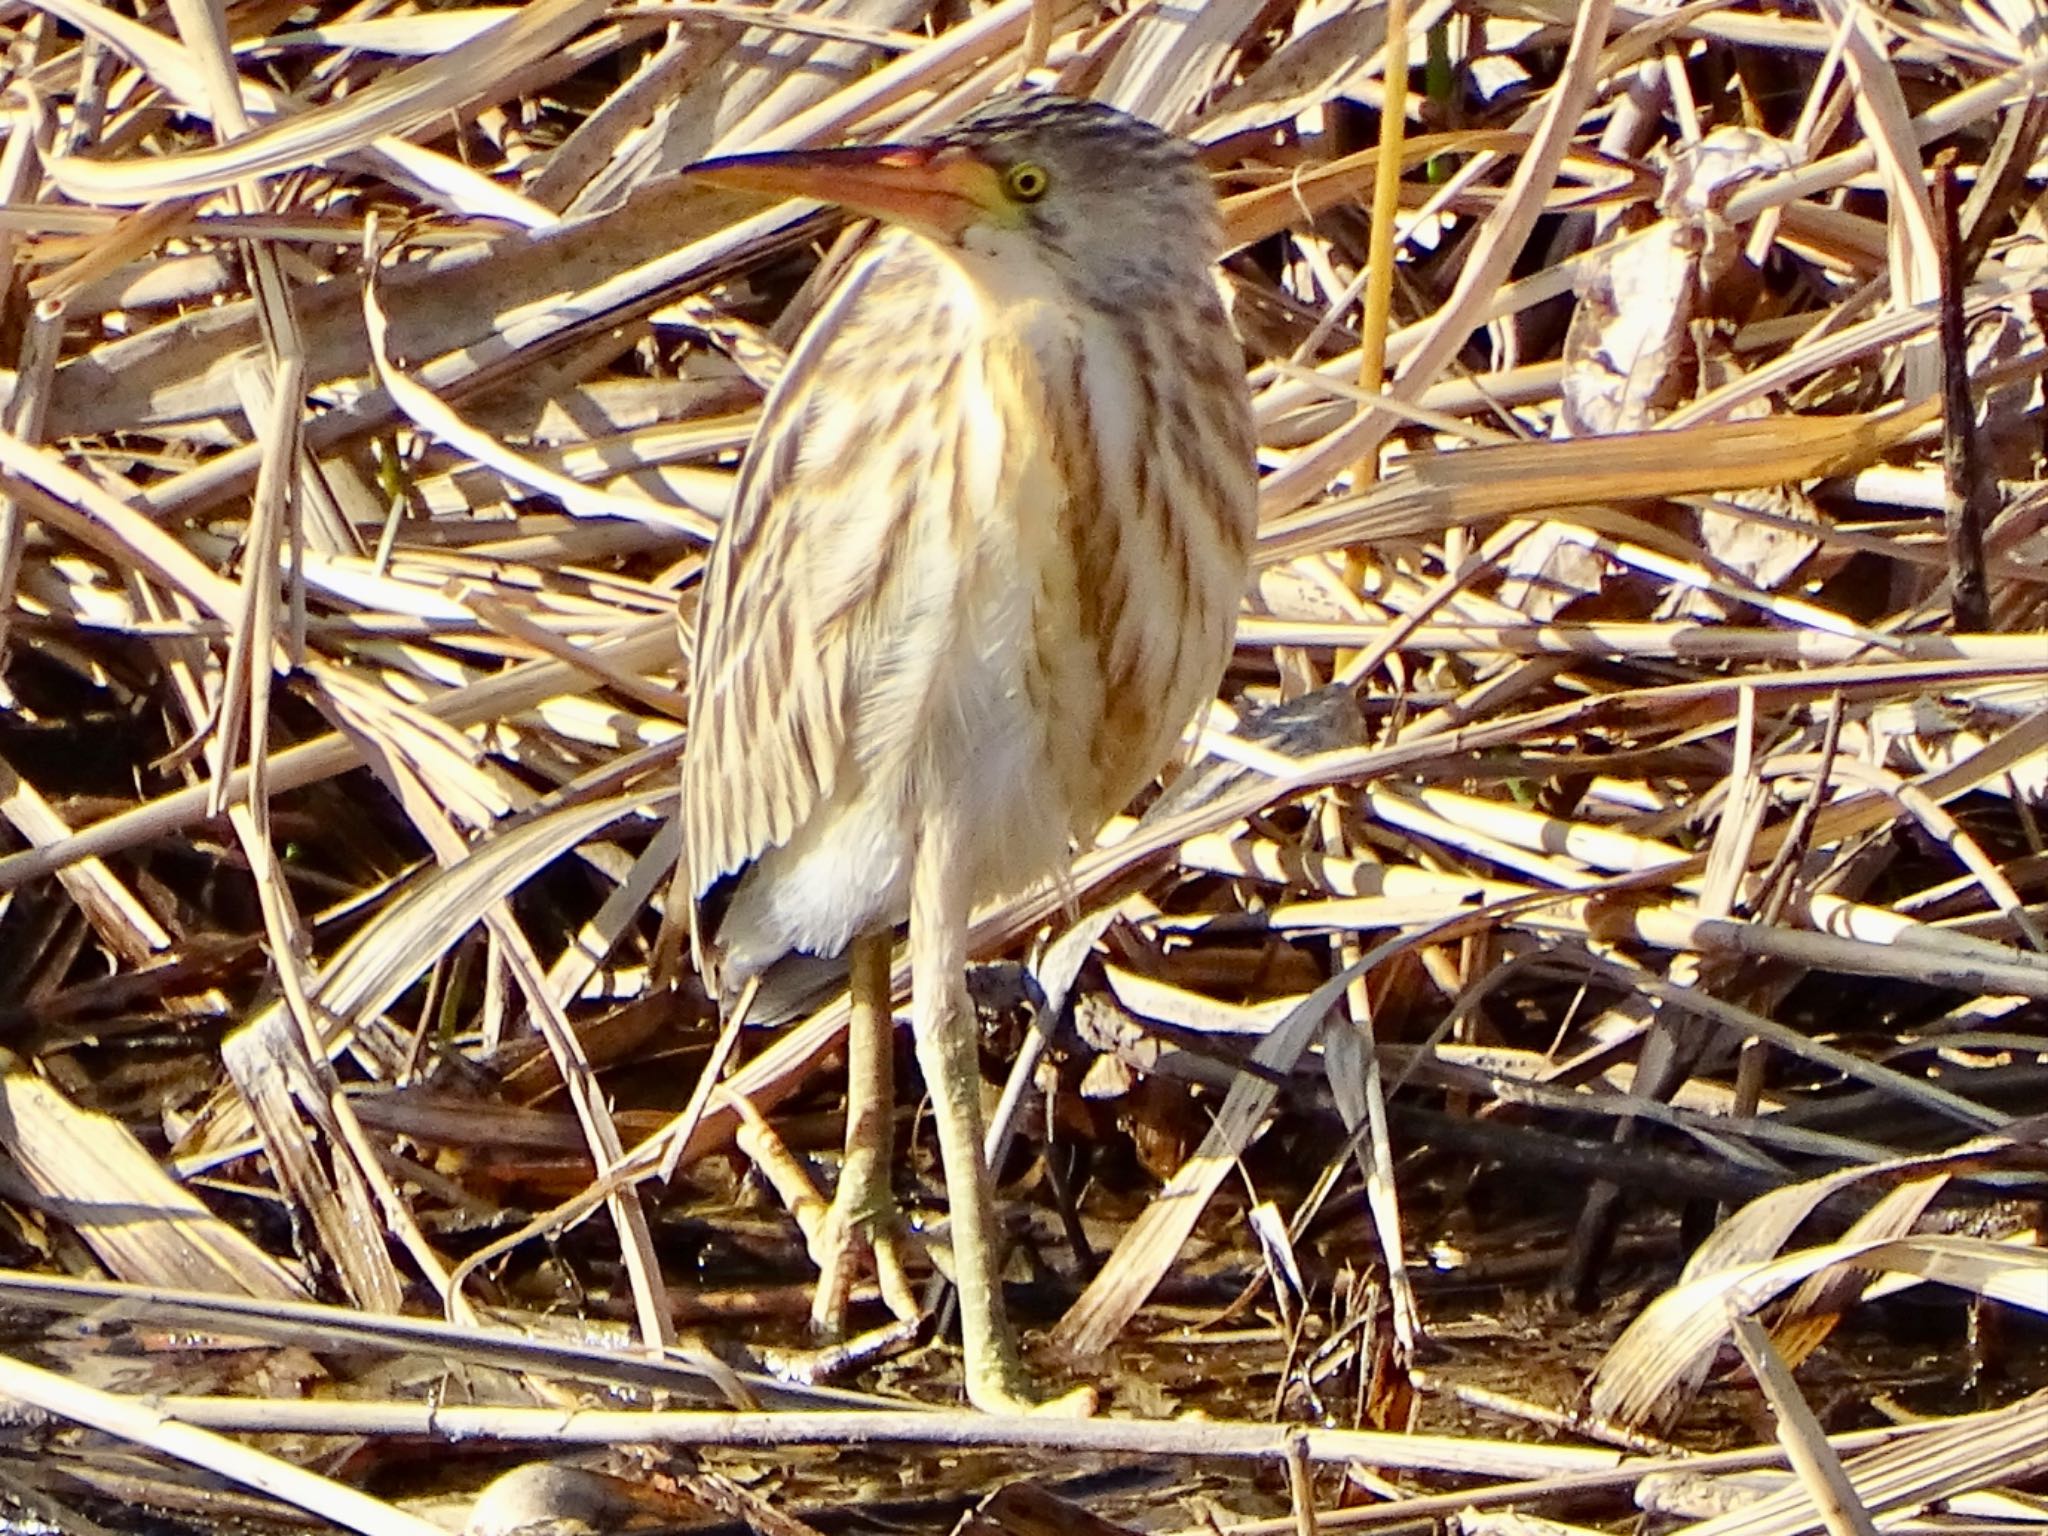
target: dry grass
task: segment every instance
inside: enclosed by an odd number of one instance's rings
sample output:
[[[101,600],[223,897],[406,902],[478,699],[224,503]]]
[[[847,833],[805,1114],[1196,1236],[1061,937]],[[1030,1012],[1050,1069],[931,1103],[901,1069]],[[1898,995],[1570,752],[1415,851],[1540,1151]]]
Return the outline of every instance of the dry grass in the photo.
[[[1713,1530],[1867,1529],[1868,1513],[1968,1494],[1978,1522],[2040,1518],[2009,1486],[2039,1467],[2047,1274],[2028,1209],[2042,1171],[2048,868],[2040,325],[2044,30],[2031,5],[1710,5],[1650,14],[1593,3],[1145,7],[677,4],[315,7],[0,3],[0,606],[8,650],[0,744],[0,954],[8,977],[0,1296],[245,1344],[226,1366],[137,1332],[173,1417],[96,1386],[98,1344],[53,1324],[0,1369],[0,1392],[364,1531],[414,1531],[414,1517],[315,1475],[328,1435],[415,1436],[435,1428],[412,1365],[464,1370],[464,1436],[760,1446],[952,1441],[1045,1456],[1242,1457],[1328,1500],[1331,1462],[1399,1500],[1320,1515],[1331,1526],[1602,1496],[1700,1517],[1702,1494],[1659,1492],[1669,1461],[1507,1444],[1500,1417],[1576,1408],[1579,1432],[1642,1448],[1687,1421],[1726,1341],[1742,1346],[1795,1468]],[[806,1093],[842,1022],[833,1009],[772,1039],[721,1040],[698,988],[659,988],[686,689],[676,637],[766,383],[851,237],[815,216],[706,193],[669,174],[702,155],[919,131],[1009,86],[1035,60],[1035,79],[1143,111],[1205,145],[1237,241],[1226,274],[1262,422],[1266,534],[1230,680],[1180,772],[1053,891],[981,915],[978,952],[1024,960],[1085,1041],[1012,1086],[1059,1084],[1049,1121],[1095,1146],[1099,1177],[1071,1227],[1111,1254],[1051,1330],[1049,1355],[1133,1415],[1195,1405],[1397,1429],[1484,1413],[1463,1437],[1003,1425],[932,1415],[843,1420],[879,1399],[795,1386],[674,1345],[681,1321],[719,1350],[790,1338],[806,1278],[790,1222],[732,1174],[759,1165],[801,1203]],[[1789,1372],[1884,1292],[1927,1280],[2012,1316],[2014,1374],[1990,1414],[1928,1421],[1910,1447],[1827,1439]],[[1419,1341],[1467,1326],[1416,1252],[1458,1238],[1470,1277],[1589,1294],[1648,1243],[1661,1297],[1579,1349],[1561,1391],[1414,1369]],[[45,1491],[59,1512],[93,1497],[226,1507],[84,1453]],[[1174,1322],[1209,1372],[1270,1371],[1209,1396],[1116,1361]],[[1669,1216],[1702,1199],[1738,1206],[1673,1282]],[[1226,1473],[1206,1486],[1228,1528],[1262,1531],[1259,1479]],[[695,1413],[591,1416],[599,1386],[706,1405]],[[785,1516],[706,1483],[705,1505],[764,1529]],[[633,1325],[569,1339],[542,1318],[564,1308]],[[1386,79],[1385,24],[1407,13],[1408,79]],[[344,1356],[394,1360],[321,1405]],[[1213,1327],[1254,1322],[1271,1351],[1230,1354]],[[267,1427],[301,1437],[263,1450],[216,1434]],[[980,1517],[1013,1533],[1046,1516],[1014,1506]],[[1515,1482],[1432,1495],[1446,1472]]]

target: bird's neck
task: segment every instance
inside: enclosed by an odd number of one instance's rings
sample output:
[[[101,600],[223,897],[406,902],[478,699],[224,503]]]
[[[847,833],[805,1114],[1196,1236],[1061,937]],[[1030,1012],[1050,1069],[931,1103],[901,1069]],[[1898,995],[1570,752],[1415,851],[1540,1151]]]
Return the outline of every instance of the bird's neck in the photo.
[[[957,247],[939,247],[924,243],[924,253],[958,288],[958,297],[994,341],[1048,342],[1062,340],[1069,328],[1065,319],[1073,310],[1072,298],[1059,276],[1039,252],[1001,231],[975,230]]]

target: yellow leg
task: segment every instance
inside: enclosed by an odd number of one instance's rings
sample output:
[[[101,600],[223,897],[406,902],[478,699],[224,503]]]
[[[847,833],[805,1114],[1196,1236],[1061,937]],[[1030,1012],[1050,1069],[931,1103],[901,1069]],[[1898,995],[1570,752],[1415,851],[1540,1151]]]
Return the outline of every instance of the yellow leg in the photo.
[[[1000,1288],[1000,1248],[991,1177],[986,1164],[973,1014],[965,983],[965,941],[970,899],[950,817],[941,810],[927,813],[916,857],[910,926],[913,1030],[920,1064],[932,1099],[947,1187],[954,1276],[959,1297],[967,1394],[974,1406],[993,1413],[1036,1411],[1087,1413],[1093,1408],[1093,1395],[1085,1390],[1048,1402],[1031,1390],[1007,1316]]]
[[[920,1311],[902,1266],[900,1248],[901,1221],[890,1183],[894,1123],[893,1036],[890,979],[890,937],[886,932],[857,939],[850,952],[851,1015],[847,1041],[848,1081],[844,1159],[836,1192],[817,1245],[820,1277],[813,1308],[813,1327],[834,1338],[842,1334],[847,1301],[862,1252],[872,1252],[884,1300],[898,1319],[915,1320]]]

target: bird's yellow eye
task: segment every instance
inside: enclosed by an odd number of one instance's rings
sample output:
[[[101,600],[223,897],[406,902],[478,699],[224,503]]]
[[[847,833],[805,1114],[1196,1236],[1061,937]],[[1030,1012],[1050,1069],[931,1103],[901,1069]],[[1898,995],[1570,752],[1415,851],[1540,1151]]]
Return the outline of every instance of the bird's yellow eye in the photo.
[[[1035,202],[1044,196],[1050,186],[1050,176],[1044,168],[1034,163],[1025,162],[1011,167],[1005,174],[1004,185],[1010,196],[1020,202]]]

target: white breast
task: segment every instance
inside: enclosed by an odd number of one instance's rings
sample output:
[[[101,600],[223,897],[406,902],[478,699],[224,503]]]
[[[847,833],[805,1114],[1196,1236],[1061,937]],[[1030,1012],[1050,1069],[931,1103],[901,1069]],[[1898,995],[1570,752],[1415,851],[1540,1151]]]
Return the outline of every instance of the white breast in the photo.
[[[912,455],[863,455],[829,515],[842,524],[816,550],[880,549],[888,522],[906,507],[914,525],[897,542],[896,570],[860,618],[871,626],[859,675],[848,680],[849,744],[832,792],[783,846],[762,853],[743,877],[718,931],[727,977],[739,980],[793,951],[837,954],[862,932],[895,923],[905,916],[919,814],[939,796],[953,796],[961,812],[977,901],[1013,893],[1065,864],[1072,817],[1051,762],[1042,680],[1033,681],[1037,627],[1048,619],[1045,568],[1059,563],[1057,509],[1064,492],[1057,465],[1034,425],[1039,406],[1017,393],[1020,377],[1035,389],[1022,340],[1013,334],[961,341],[961,375],[948,396],[955,408],[918,423]],[[807,580],[827,608],[859,588],[849,571],[822,561]]]

